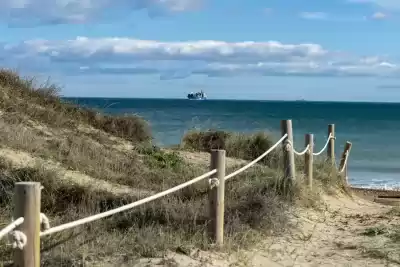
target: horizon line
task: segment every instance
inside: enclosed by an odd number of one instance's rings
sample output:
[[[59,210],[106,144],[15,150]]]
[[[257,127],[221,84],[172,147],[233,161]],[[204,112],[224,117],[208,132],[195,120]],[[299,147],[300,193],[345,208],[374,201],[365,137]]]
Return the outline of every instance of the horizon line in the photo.
[[[95,96],[60,96],[60,98],[69,99],[67,98],[74,99],[110,99],[127,100],[131,99],[142,100],[184,100],[197,102],[218,101],[226,101],[261,102],[292,102],[303,103],[307,102],[318,103],[355,103],[360,104],[364,103],[369,104],[400,104],[400,102],[390,101],[365,101],[350,100],[352,101],[344,100],[314,100],[298,99],[300,100],[292,99],[287,100],[283,99],[267,99],[263,100],[255,99],[233,99],[215,98],[199,101],[194,100],[190,100],[186,98],[163,98],[141,97],[117,97]]]

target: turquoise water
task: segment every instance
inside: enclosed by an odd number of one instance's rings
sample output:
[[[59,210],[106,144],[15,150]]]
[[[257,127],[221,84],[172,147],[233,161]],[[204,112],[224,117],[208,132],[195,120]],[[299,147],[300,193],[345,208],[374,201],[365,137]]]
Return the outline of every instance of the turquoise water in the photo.
[[[280,120],[285,119],[292,119],[293,124],[295,147],[299,150],[304,147],[304,133],[315,133],[316,151],[322,148],[326,139],[328,124],[332,123],[336,125],[336,153],[339,158],[346,140],[353,142],[349,168],[350,183],[360,186],[379,187],[385,185],[389,187],[400,186],[400,104],[366,103],[298,102],[262,101],[234,101],[216,100],[200,101],[157,99],[113,99],[91,98],[69,99],[76,103],[100,109],[107,113],[124,113],[137,114],[149,121],[156,141],[160,145],[167,145],[179,143],[181,138],[185,132],[191,129],[220,129],[245,132],[266,131],[273,133],[278,141],[280,134]]]

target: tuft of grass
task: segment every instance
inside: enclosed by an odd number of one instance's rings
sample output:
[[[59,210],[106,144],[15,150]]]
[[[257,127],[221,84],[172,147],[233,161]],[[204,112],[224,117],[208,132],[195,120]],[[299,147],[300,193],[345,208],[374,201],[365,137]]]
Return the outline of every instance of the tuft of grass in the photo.
[[[382,226],[378,226],[376,227],[372,227],[365,229],[362,233],[362,235],[369,236],[373,236],[382,235],[386,233],[387,231],[388,230],[384,227]]]

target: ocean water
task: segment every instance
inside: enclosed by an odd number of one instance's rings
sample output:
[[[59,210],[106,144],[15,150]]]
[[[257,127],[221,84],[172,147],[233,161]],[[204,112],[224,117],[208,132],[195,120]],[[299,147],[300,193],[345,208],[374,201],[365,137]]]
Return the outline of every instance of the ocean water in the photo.
[[[315,102],[249,101],[213,100],[198,101],[163,99],[117,99],[95,98],[68,98],[68,100],[86,106],[100,109],[104,112],[114,114],[127,113],[140,115],[149,121],[156,142],[160,145],[178,144],[186,131],[193,129],[220,129],[244,132],[267,131],[273,134],[278,141],[280,134],[280,120],[285,119],[292,119],[293,125],[295,147],[300,151],[304,146],[304,134],[313,133],[315,137],[315,151],[320,150],[326,141],[328,124],[335,123],[336,131],[336,155],[339,160],[346,140],[353,143],[349,165],[349,180],[352,185],[367,187],[400,187],[400,104],[386,103],[363,103]]]

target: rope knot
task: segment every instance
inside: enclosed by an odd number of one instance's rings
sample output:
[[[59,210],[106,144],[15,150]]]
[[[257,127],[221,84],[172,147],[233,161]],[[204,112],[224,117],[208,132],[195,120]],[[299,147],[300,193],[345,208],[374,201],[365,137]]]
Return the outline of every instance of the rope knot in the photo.
[[[292,147],[292,144],[290,140],[286,140],[284,144],[285,149],[288,153],[291,149]]]
[[[215,188],[213,187],[217,187],[219,186],[219,182],[218,178],[211,178],[210,180],[209,178],[209,183],[210,189]]]
[[[11,244],[13,248],[14,249],[18,249],[23,250],[23,249],[27,243],[27,236],[22,232],[17,230],[10,232],[9,236],[11,240]]]
[[[49,229],[50,229],[50,225],[48,217],[43,213],[40,213],[40,219],[41,229],[45,231]]]

